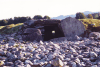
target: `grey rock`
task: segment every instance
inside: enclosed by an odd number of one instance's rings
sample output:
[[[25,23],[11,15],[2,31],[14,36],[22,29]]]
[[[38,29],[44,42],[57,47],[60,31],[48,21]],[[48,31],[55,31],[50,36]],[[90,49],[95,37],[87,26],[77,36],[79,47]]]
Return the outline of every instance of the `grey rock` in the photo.
[[[3,67],[5,63],[3,63],[5,62],[0,60],[0,66]]]
[[[10,62],[13,62],[19,59],[17,57],[16,55],[12,55],[8,58]]]
[[[80,62],[81,66],[85,66],[85,63],[84,62]]]
[[[58,66],[63,67],[64,65],[62,61],[58,58],[57,58],[53,60],[52,59],[51,64],[53,64],[54,66]]]
[[[28,64],[33,65],[33,63],[29,60],[25,60],[25,64]]]
[[[82,58],[84,62],[89,61],[91,60],[88,58]]]
[[[72,67],[77,67],[76,63],[75,62],[71,62]]]
[[[63,57],[63,55],[59,55],[57,56],[56,57],[56,58],[60,58],[60,60],[61,60],[65,59]]]
[[[86,65],[86,67],[89,67],[93,65],[91,62],[87,62]]]
[[[93,67],[99,67],[96,65],[92,65],[94,66],[90,66]]]
[[[35,53],[34,58],[39,59],[41,59],[40,54],[36,54]]]
[[[36,20],[29,20],[25,22],[24,23],[24,27],[28,26],[33,25]]]
[[[41,31],[39,29],[31,28],[27,28],[24,32],[24,34],[27,34],[26,37],[22,37],[23,41],[24,40],[34,41],[35,40],[39,42],[41,40],[43,40],[42,37]]]
[[[70,47],[70,51],[73,53],[77,52],[76,51],[74,48]]]
[[[16,65],[21,65],[22,62],[19,60],[18,60],[13,63]]]
[[[2,37],[4,36],[0,35],[0,39],[4,38]]]
[[[80,59],[82,59],[84,57],[81,55],[76,56]]]
[[[75,58],[75,60],[74,61],[79,64],[80,64],[80,62],[79,58]]]
[[[7,52],[6,56],[8,57],[12,56],[12,53],[11,52]]]
[[[70,61],[72,59],[68,58],[66,58],[62,61]]]
[[[19,54],[18,57],[19,61],[20,60],[24,57],[24,54]]]
[[[14,40],[14,37],[7,37],[9,41],[12,40]]]
[[[25,67],[31,67],[31,65],[30,64],[26,64]]]
[[[97,57],[98,55],[94,52],[90,52],[90,57]]]
[[[48,64],[44,67],[52,67],[52,64]]]
[[[30,58],[34,55],[29,52],[26,52],[25,55],[25,57],[30,57]]]
[[[47,56],[49,57],[48,58],[51,60],[55,57],[53,56],[55,55],[51,54]]]
[[[98,32],[91,32],[89,35],[89,37],[94,37],[96,39],[100,39],[100,33]]]
[[[17,34],[15,33],[11,34],[11,36],[13,37]]]
[[[4,57],[0,56],[0,60],[6,60],[7,58],[8,57]]]
[[[73,66],[78,67],[100,67],[100,62],[99,64],[100,56],[100,50],[98,46],[99,45],[99,40],[97,41],[92,39],[91,41],[89,38],[86,38],[81,41],[79,40],[73,41],[60,41],[60,39],[58,38],[59,41],[57,42],[52,41],[52,42],[47,41],[45,42],[41,41],[41,43],[39,42],[25,42],[27,43],[21,42],[22,43],[18,42],[19,43],[15,42],[15,43],[12,41],[8,41],[15,44],[13,45],[9,45],[8,43],[2,44],[4,43],[0,43],[1,47],[0,45],[0,65],[2,60],[3,63],[3,66],[6,67],[6,66],[15,67],[55,67],[59,66],[64,67],[75,67]],[[24,46],[25,48],[25,50],[21,50],[23,49]],[[10,37],[9,35],[8,37]],[[32,49],[34,50],[31,50]]]
[[[41,67],[39,63],[35,63],[31,66],[34,67]]]
[[[78,20],[70,17],[66,18],[61,21],[61,26],[65,36],[68,37],[73,37],[74,36],[75,38],[75,35],[80,35],[84,33],[85,29],[85,28],[81,21]]]
[[[3,50],[1,48],[0,50],[0,56],[4,56],[5,54]]]
[[[97,59],[98,58],[92,57],[90,59],[91,62],[95,62]]]
[[[80,37],[76,35],[75,34],[75,39],[79,41],[82,40],[82,37]]]
[[[15,65],[17,66],[13,66],[16,67],[26,67],[22,65]]]
[[[5,65],[7,66],[11,66],[15,63],[11,62],[6,62]]]

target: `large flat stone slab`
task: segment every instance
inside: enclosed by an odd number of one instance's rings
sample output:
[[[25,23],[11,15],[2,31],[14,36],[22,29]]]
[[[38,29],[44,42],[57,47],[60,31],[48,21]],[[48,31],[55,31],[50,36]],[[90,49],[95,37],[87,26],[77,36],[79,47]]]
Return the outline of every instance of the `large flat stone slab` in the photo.
[[[43,40],[42,38],[42,34],[40,30],[41,29],[30,28],[26,28],[28,29],[25,29],[24,33],[25,37],[23,37],[23,40],[34,41],[34,40],[38,41]]]
[[[85,28],[82,22],[74,18],[69,17],[67,18],[66,18],[61,21],[61,25],[63,32],[66,37],[74,37],[76,35],[80,35],[84,33],[85,29]]]

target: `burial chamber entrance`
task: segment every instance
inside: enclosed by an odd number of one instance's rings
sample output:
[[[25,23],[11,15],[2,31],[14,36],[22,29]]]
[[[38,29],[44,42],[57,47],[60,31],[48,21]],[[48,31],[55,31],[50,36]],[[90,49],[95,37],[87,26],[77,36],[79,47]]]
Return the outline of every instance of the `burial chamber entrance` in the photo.
[[[60,28],[59,28],[57,24],[49,26],[44,26],[44,32],[42,32],[43,41],[47,41],[54,38],[64,37],[64,35]]]
[[[52,20],[51,18],[50,20],[45,20],[45,19],[42,19],[42,20],[37,20],[33,24],[30,25],[28,25],[28,27],[27,28],[34,28],[34,29],[39,29],[41,31],[42,39],[43,41],[47,41],[51,39],[54,39],[54,38],[64,37],[64,33],[63,33],[60,23],[62,22],[60,20]],[[31,37],[32,38],[32,36],[30,34],[28,34],[30,37],[29,38]],[[35,32],[33,31],[33,33],[31,33],[34,36],[34,34]],[[27,33],[29,33],[28,30]],[[34,21],[31,20],[32,22]],[[35,40],[35,38],[33,40]],[[27,39],[28,37],[26,38]],[[25,38],[22,38],[25,39]],[[29,23],[29,22],[28,22]],[[25,23],[24,23],[25,24]],[[27,24],[26,25],[27,25]],[[32,31],[31,31],[32,32]],[[25,32],[26,33],[26,32]],[[29,40],[30,40],[30,39]]]

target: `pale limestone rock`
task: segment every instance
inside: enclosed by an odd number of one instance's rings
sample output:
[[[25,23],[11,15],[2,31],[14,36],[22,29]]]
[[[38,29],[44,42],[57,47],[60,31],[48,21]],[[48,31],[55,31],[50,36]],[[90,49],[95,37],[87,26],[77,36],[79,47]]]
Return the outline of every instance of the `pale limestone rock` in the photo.
[[[2,67],[4,65],[4,61],[0,61],[0,66]]]
[[[75,62],[79,64],[80,62],[81,61],[77,58],[76,60],[75,58]]]
[[[31,67],[31,65],[27,64],[26,63],[25,67]]]
[[[48,56],[48,57],[50,60],[54,58],[54,56],[55,55],[51,54],[49,55]]]
[[[94,66],[90,66],[93,67],[99,67],[96,65],[92,65]]]
[[[66,18],[61,21],[61,26],[65,36],[68,37],[73,37],[74,36],[75,38],[75,35],[79,35],[78,36],[84,33],[85,29],[85,28],[81,21],[78,20],[70,17]]]
[[[100,33],[98,32],[91,32],[89,35],[89,37],[94,37],[96,39],[100,39]]]
[[[52,59],[51,64],[53,64],[55,66],[63,67],[64,64],[63,63],[59,58],[57,58],[53,60]]]
[[[98,55],[94,52],[90,52],[90,57],[97,57]]]
[[[76,51],[74,48],[70,47],[70,51],[73,53],[77,52]]]
[[[29,60],[25,60],[25,64],[28,64],[33,65],[33,63]]]
[[[43,41],[40,40],[40,44],[43,45],[44,44]]]
[[[74,62],[70,63],[72,64],[72,67],[76,67],[76,63]]]
[[[13,37],[7,37],[9,41],[11,40],[15,40],[14,39]]]
[[[59,48],[60,50],[60,46],[57,44],[53,44],[55,48]]]

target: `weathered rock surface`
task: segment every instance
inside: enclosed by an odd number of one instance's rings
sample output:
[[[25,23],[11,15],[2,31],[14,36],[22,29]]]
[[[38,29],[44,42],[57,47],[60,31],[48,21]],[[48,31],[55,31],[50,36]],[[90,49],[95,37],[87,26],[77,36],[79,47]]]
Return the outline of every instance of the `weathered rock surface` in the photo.
[[[37,41],[43,40],[42,37],[41,31],[39,29],[31,28],[27,28],[26,30],[25,28],[24,34],[26,34],[26,36],[22,38],[24,39],[22,40],[27,40],[32,41],[36,40]]]
[[[62,29],[64,33],[65,36],[68,37],[74,37],[75,35],[79,35],[78,36],[84,33],[85,29],[85,28],[81,21],[78,20],[70,17],[63,19],[61,22]]]
[[[30,26],[35,24],[33,23],[37,20],[29,20],[25,22],[24,23],[24,27],[30,27]]]
[[[41,33],[43,37],[43,40],[47,40],[55,38],[62,37],[66,36],[68,39],[69,40],[75,39],[74,38],[77,34],[78,36],[84,33],[85,29],[85,28],[81,21],[79,21],[76,19],[69,17],[67,18],[66,18],[63,20],[49,19],[50,20],[44,19],[34,20],[30,20],[25,22],[24,25],[25,28],[31,28],[40,29]],[[56,31],[55,32],[53,35],[52,31]],[[27,38],[26,35],[25,37]],[[79,39],[81,38],[76,38]],[[30,33],[32,33],[31,31]]]
[[[49,20],[45,19],[40,19],[38,20],[31,20],[24,22],[24,26],[27,27],[31,27],[29,28],[36,26],[48,26],[60,23],[61,20],[53,19],[47,19]]]
[[[99,33],[93,34],[95,33],[91,34],[90,33],[90,37],[96,37],[97,40],[90,38],[88,38],[84,37],[84,38],[77,36],[83,33],[80,30],[80,29],[83,30],[84,32],[84,27],[80,27],[82,25],[81,22],[77,22],[77,20],[72,18],[68,18],[63,20],[65,21],[61,21],[66,24],[68,20],[69,27],[67,24],[69,31],[71,30],[71,33],[69,32],[67,32],[68,34],[68,36],[66,35],[67,37],[63,37],[59,38],[52,39],[52,41],[41,41],[42,39],[41,31],[39,29],[33,28],[26,28],[24,32],[25,37],[23,35],[23,38],[24,40],[26,36],[26,39],[32,40],[32,42],[30,42],[26,41],[26,42],[22,40],[22,36],[20,35],[13,34],[9,35],[4,35],[2,39],[1,37],[0,44],[0,67],[7,67],[5,66],[14,67],[100,67],[100,46]],[[76,40],[74,41],[69,41],[68,42],[67,36],[68,37],[70,37],[73,39],[74,34],[76,38]],[[38,21],[44,22],[40,24],[43,25],[45,25],[43,24],[47,22],[45,22],[41,20]],[[69,23],[73,23],[71,22],[78,24],[78,25],[74,25]],[[71,28],[71,26],[76,28],[75,29]],[[33,26],[35,22],[32,21]],[[41,26],[39,26],[36,28],[41,28]],[[40,42],[33,41],[35,40],[39,41]],[[49,22],[51,25],[53,24]],[[54,22],[55,24],[58,22]],[[28,26],[31,25],[30,23]],[[38,22],[36,23],[41,23],[39,22]],[[63,28],[68,28],[66,27],[65,27]],[[65,34],[67,33],[65,32],[64,32]],[[76,33],[72,34],[74,32]],[[79,24],[80,26],[78,27]],[[78,30],[77,32],[77,28]],[[70,34],[72,35],[69,35]],[[2,35],[1,36],[2,38]]]
[[[100,33],[98,32],[91,32],[89,35],[89,37],[94,37],[96,39],[100,39]]]
[[[0,39],[4,38],[2,37],[4,36],[0,35]]]
[[[62,31],[61,24],[60,26],[61,20],[53,19],[40,19],[38,20],[31,20],[27,21],[24,23],[24,27],[22,28],[27,28],[25,29],[30,28],[39,29],[41,32],[43,39],[43,40],[47,41],[45,40],[50,40],[50,39],[59,37],[63,37],[64,35]],[[51,32],[54,31],[54,33]],[[32,32],[29,33],[32,34]],[[26,36],[27,35],[24,36],[25,38]],[[24,33],[22,34],[24,35]],[[25,33],[25,30],[24,31]],[[58,35],[58,33],[59,33],[59,34]],[[48,35],[49,35],[49,36],[48,37]],[[31,38],[32,38],[32,37],[31,36]]]
[[[42,42],[44,41],[36,42],[37,41],[30,42],[26,42],[20,41],[21,39],[19,34],[18,36],[14,35],[12,37],[12,33],[11,35],[8,35],[4,36],[4,37],[2,41],[1,40],[0,43],[0,66],[3,67],[7,66],[12,67],[100,67],[100,40],[90,40],[90,38],[87,38],[85,37],[80,40],[81,39],[77,39],[74,41],[68,41],[66,37],[64,38],[59,38],[58,40],[54,39],[51,41],[46,41]],[[15,36],[19,38],[18,41],[13,38],[14,36],[15,38]],[[6,40],[7,37],[10,40]],[[3,41],[4,40],[5,38],[5,41]]]

